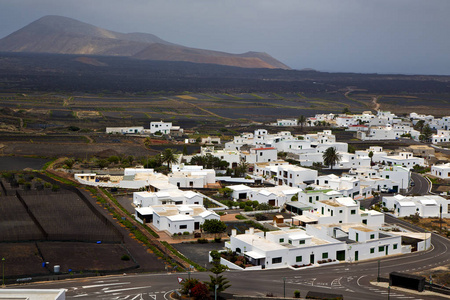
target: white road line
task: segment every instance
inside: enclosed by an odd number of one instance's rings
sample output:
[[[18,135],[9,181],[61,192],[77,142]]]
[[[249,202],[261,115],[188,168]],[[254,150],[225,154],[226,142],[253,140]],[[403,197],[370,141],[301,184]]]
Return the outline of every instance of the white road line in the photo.
[[[142,300],[142,294],[139,294],[137,295],[130,300],[134,300],[140,296]]]
[[[117,283],[101,284],[93,285],[83,286],[81,287],[85,289],[90,288],[102,287],[116,285],[129,284],[132,282],[120,282],[122,283]]]
[[[90,295],[88,294],[82,294],[73,296],[74,297],[82,297]]]
[[[129,290],[142,289],[150,288],[150,286],[141,286],[143,287],[139,287],[127,288],[122,289],[110,290],[104,292],[106,293],[111,293],[125,291]]]

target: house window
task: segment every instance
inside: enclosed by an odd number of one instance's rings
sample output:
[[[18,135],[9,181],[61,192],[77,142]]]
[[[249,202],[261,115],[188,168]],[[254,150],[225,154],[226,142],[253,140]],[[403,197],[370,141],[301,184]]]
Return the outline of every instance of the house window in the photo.
[[[309,200],[309,202],[312,203],[312,197],[310,195]]]
[[[316,196],[316,201],[318,201],[319,200],[319,196]]]
[[[327,259],[328,257],[328,253],[326,252],[324,253],[322,253],[322,259]]]
[[[356,239],[355,239],[358,243],[359,239],[359,235],[360,234],[356,233]]]
[[[302,256],[296,256],[296,262],[301,262],[302,260]]]
[[[288,243],[291,244],[292,244],[292,240],[288,240]]]
[[[180,225],[180,227],[178,228],[183,229],[187,229],[187,225]]]
[[[374,239],[375,238],[375,234],[371,234],[370,237],[370,239]]]
[[[280,238],[279,241],[279,243],[283,243],[284,242],[284,238]]]
[[[377,247],[380,248],[378,250],[379,252],[383,252],[384,251],[384,247],[386,246],[381,246]]]
[[[299,244],[305,244],[305,240],[301,240],[300,239]]]
[[[272,258],[272,264],[281,263],[282,261],[282,257],[275,257],[277,258]]]
[[[397,250],[398,244],[394,244],[393,247],[394,251],[396,248]]]
[[[375,251],[375,248],[370,248],[370,252],[372,255]]]
[[[354,215],[356,214],[356,210],[351,210],[351,214]]]
[[[342,214],[343,212],[343,210],[339,210],[339,213]]]
[[[386,175],[385,178],[388,179],[389,179],[390,175]]]

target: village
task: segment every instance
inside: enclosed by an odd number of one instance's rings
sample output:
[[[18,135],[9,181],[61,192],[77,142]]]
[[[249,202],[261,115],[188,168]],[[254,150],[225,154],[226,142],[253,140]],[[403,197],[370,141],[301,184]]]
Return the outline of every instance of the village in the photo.
[[[192,155],[169,153],[172,158],[167,161],[170,168],[168,174],[157,173],[154,169],[141,167],[124,169],[123,175],[114,175],[78,172],[74,176],[81,184],[115,189],[134,190],[131,203],[136,220],[148,225],[160,235],[164,233],[170,238],[188,237],[202,237],[204,222],[217,222],[233,213],[244,219],[248,217],[256,220],[257,228],[251,227],[238,234],[236,229],[228,229],[229,236],[219,262],[231,269],[247,270],[281,268],[296,269],[335,263],[357,261],[426,250],[431,247],[431,234],[414,233],[395,225],[385,223],[385,214],[396,217],[449,217],[447,193],[431,194],[427,183],[426,190],[413,192],[415,184],[412,173],[427,170],[427,175],[442,179],[450,178],[450,164],[436,158],[435,151],[447,142],[450,135],[450,117],[439,118],[411,113],[408,118],[381,111],[374,115],[368,111],[357,115],[346,114],[338,115],[331,114],[288,120],[281,120],[267,125],[267,128],[328,125],[331,129],[305,134],[293,134],[288,129],[270,134],[268,129],[258,129],[253,132],[244,132],[222,145],[220,138],[210,136],[199,139],[185,139],[185,143],[201,142],[202,146],[199,154]],[[184,129],[169,122],[151,122],[149,130],[142,127],[127,127],[107,128],[106,133],[114,134],[181,135]],[[375,144],[364,150],[349,151],[349,144],[337,141],[333,131],[334,127],[356,132],[356,137],[363,141],[370,140]],[[376,141],[407,139],[424,142],[394,151],[376,145]],[[269,213],[270,218],[254,218]],[[208,159],[220,162],[208,165]]]

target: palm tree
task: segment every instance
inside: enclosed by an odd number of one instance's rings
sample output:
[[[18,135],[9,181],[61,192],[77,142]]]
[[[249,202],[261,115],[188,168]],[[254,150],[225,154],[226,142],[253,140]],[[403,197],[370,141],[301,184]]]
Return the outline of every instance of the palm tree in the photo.
[[[164,150],[162,154],[162,161],[167,163],[168,164],[168,168],[170,171],[170,165],[174,163],[178,163],[178,159],[175,154],[173,150],[173,149],[168,148]]]
[[[332,169],[334,165],[338,163],[341,159],[341,156],[337,151],[335,147],[330,147],[326,149],[323,155],[324,164],[330,167],[330,169]]]
[[[370,163],[372,169],[373,161],[373,155],[374,155],[373,151],[371,151],[368,153],[368,157],[372,160],[371,161]]]
[[[303,131],[303,126],[306,121],[306,117],[304,115],[300,115],[298,119],[298,122],[301,127],[301,131]]]

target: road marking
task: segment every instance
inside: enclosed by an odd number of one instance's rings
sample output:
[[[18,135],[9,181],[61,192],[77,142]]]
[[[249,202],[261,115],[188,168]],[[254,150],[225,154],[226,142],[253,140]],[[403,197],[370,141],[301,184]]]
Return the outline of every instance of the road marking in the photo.
[[[138,287],[126,288],[122,289],[110,290],[105,291],[105,293],[112,293],[124,291],[139,289],[143,289],[150,288],[150,286],[141,286],[143,287]]]
[[[93,288],[109,286],[116,285],[129,284],[132,282],[124,282],[120,283],[114,283],[104,284],[90,285],[86,286],[82,286],[83,289]]]
[[[82,297],[90,295],[88,294],[82,294],[73,296],[74,297]]]
[[[130,300],[134,300],[140,296],[142,300],[142,294],[139,294],[137,295]]]

